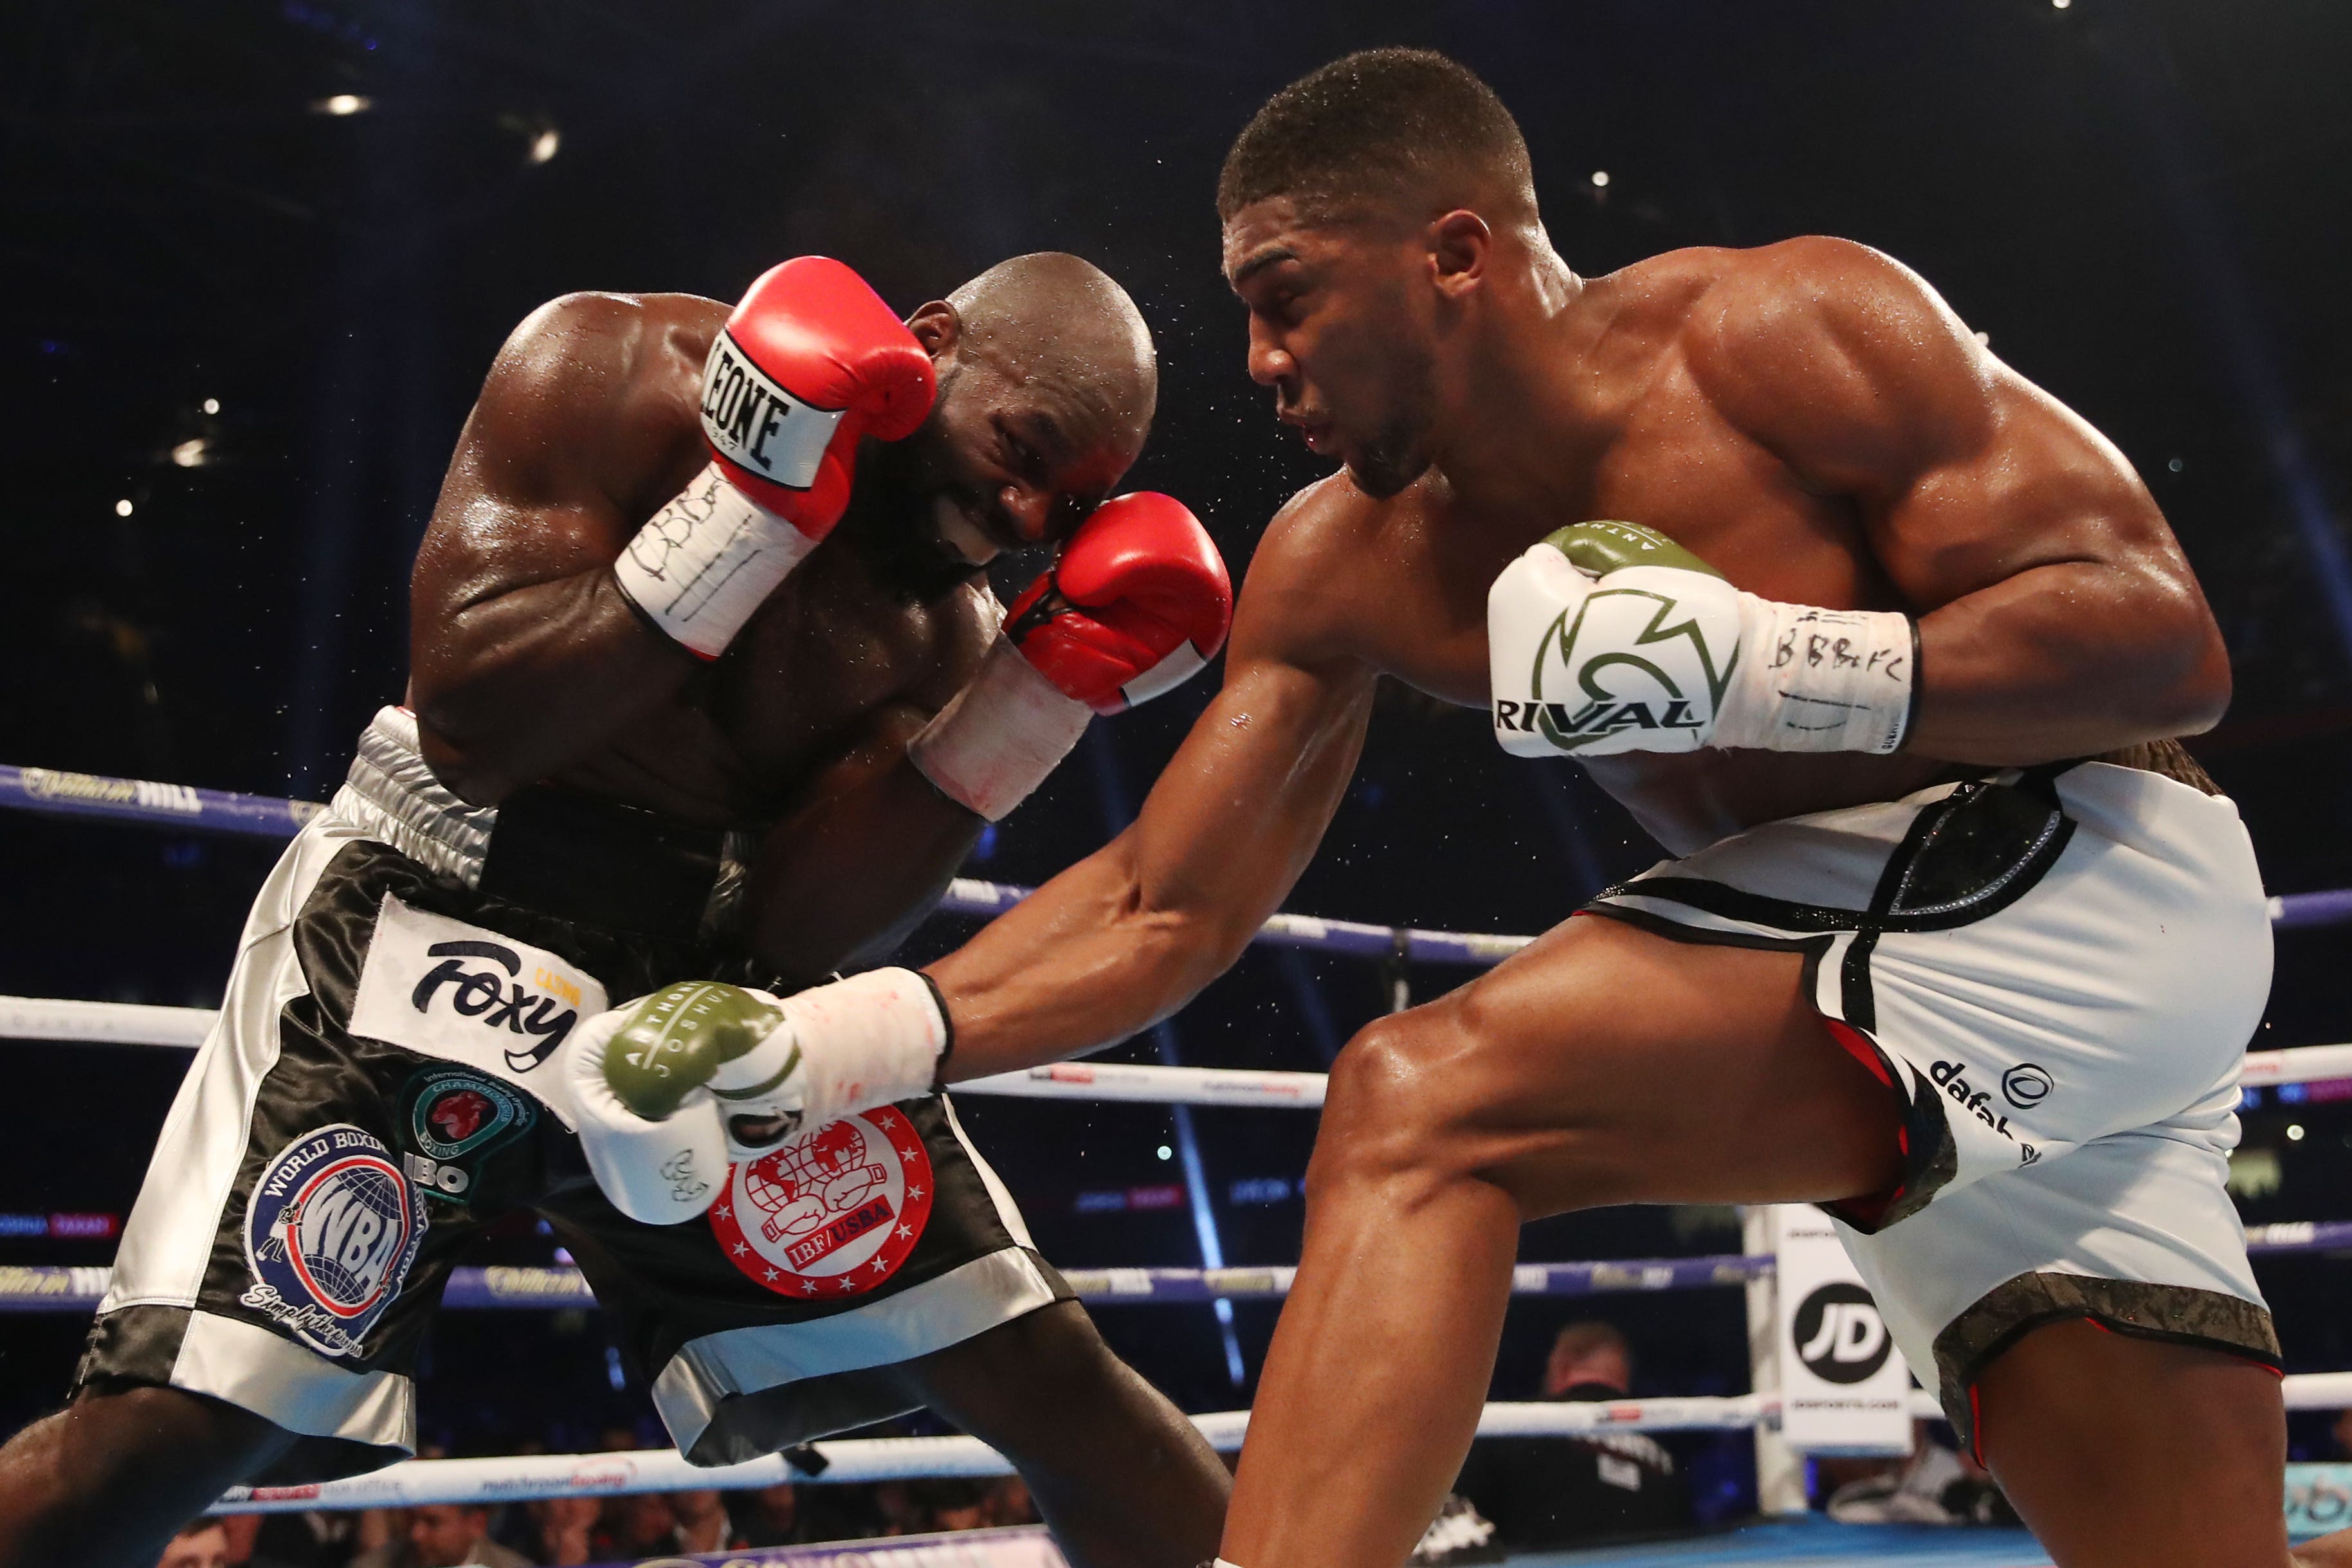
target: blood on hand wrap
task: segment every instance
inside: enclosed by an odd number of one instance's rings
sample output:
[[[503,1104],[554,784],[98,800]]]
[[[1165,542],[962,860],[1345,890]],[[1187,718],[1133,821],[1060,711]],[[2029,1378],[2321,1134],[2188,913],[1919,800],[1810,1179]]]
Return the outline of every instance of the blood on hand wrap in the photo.
[[[1009,638],[1000,633],[973,679],[909,743],[908,755],[915,766],[942,792],[992,823],[1002,819],[1043,782],[1080,739],[1094,713],[1089,704],[1066,695],[1033,665]]]

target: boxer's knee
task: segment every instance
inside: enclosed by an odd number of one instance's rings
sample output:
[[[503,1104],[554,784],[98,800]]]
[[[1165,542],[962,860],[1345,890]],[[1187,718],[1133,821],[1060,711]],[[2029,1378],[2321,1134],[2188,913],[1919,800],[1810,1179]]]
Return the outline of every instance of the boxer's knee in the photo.
[[[1468,1173],[1475,1168],[1480,1110],[1465,1079],[1461,1061],[1464,1040],[1453,1019],[1434,1008],[1381,1018],[1360,1031],[1339,1055],[1331,1069],[1316,1150],[1308,1173],[1309,1201],[1322,1189],[1369,1177],[1409,1176],[1437,1180]]]

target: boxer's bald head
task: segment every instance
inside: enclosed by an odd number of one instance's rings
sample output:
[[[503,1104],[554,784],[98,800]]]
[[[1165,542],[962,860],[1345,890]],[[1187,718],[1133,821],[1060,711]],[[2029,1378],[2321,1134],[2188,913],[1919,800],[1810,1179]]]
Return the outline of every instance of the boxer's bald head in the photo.
[[[948,296],[961,320],[965,355],[975,355],[1021,376],[1034,376],[1055,386],[1110,432],[1129,433],[1139,452],[1156,406],[1157,368],[1151,336],[1138,308],[1116,281],[1091,263],[1068,253],[1041,252],[1011,258],[983,272]]]
[[[939,367],[939,393],[930,416],[915,436],[876,455],[874,491],[892,494],[894,510],[910,507],[929,525],[953,562],[966,568],[1022,544],[1058,542],[1106,498],[1141,452],[1156,405],[1157,367],[1150,334],[1133,301],[1109,276],[1076,256],[1046,251],[997,264],[910,317],[908,324]]]

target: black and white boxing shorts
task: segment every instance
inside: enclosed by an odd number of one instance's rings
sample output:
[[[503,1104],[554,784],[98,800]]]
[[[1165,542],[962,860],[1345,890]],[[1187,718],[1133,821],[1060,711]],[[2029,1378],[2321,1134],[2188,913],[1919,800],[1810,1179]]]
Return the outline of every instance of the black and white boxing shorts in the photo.
[[[965,1137],[944,1096],[885,1108],[818,1128],[730,1174],[730,1190],[704,1218],[667,1227],[631,1222],[603,1199],[571,1134],[551,1056],[581,1018],[684,978],[766,983],[721,931],[739,870],[721,835],[588,797],[534,789],[495,810],[467,806],[436,782],[418,755],[414,717],[387,708],[368,727],[346,786],[293,841],[252,906],[217,1024],[198,1053],[168,1115],[78,1373],[78,1386],[173,1385],[248,1408],[301,1438],[267,1480],[313,1480],[367,1470],[414,1452],[414,1359],[456,1257],[496,1216],[521,1207],[547,1218],[610,1312],[677,1447],[698,1464],[730,1463],[905,1411],[908,1402],[884,1369],[950,1345],[1072,1294],[1034,1247],[1009,1194]]]
[[[1930,787],[1898,801],[1793,817],[1743,832],[1604,892],[1588,909],[1678,940],[1803,952],[1811,999],[1839,1039],[1897,1092],[1906,1106],[1904,1184],[1868,1204],[1832,1206],[1843,1239],[1903,1353],[1965,1436],[1973,1435],[1973,1388],[1980,1371],[2027,1331],[2057,1319],[2086,1318],[2117,1331],[2210,1347],[2277,1368],[2279,1346],[2247,1258],[2243,1228],[2226,1189],[2242,1055],[2267,1001],[2273,962],[2268,910],[2250,840],[2231,801],[2137,768],[2083,762]]]

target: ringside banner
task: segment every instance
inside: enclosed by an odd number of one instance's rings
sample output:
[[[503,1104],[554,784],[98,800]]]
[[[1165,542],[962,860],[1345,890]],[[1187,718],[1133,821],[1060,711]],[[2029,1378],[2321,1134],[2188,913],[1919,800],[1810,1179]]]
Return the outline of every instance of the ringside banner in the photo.
[[[1809,1205],[1775,1205],[1768,1216],[1776,1257],[1778,1332],[1783,1396],[1782,1436],[1799,1452],[1850,1454],[1906,1454],[1911,1450],[1910,1373],[1825,1214]]]

